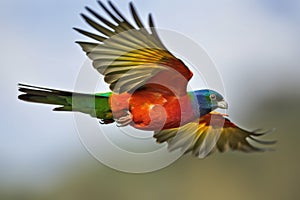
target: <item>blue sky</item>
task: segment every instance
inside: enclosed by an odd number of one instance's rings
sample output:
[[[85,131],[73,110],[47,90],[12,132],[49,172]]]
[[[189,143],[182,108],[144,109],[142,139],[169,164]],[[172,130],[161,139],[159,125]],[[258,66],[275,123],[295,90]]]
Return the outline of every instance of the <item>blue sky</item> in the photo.
[[[5,0],[0,2],[0,21],[1,81],[0,90],[2,95],[0,108],[2,112],[1,116],[0,165],[0,177],[1,181],[21,177],[29,177],[57,170],[61,164],[76,157],[88,155],[81,144],[77,135],[72,114],[64,113],[53,113],[50,106],[40,106],[24,103],[17,100],[17,83],[20,82],[49,87],[72,90],[78,73],[86,58],[84,54],[74,42],[84,38],[71,29],[74,27],[89,27],[84,24],[79,15],[87,4],[97,10],[99,6],[93,1],[63,1],[43,0],[11,1]],[[300,73],[299,62],[300,45],[299,41],[300,9],[299,1],[268,0],[262,1],[258,0],[188,1],[162,1],[156,0],[148,1],[136,0],[134,2],[142,18],[146,20],[146,14],[151,12],[158,27],[177,31],[192,39],[204,48],[215,63],[223,78],[227,98],[231,106],[229,112],[234,120],[246,124],[238,116],[250,109],[256,102],[276,93],[279,89],[288,94],[292,91],[299,93],[299,77]],[[128,1],[114,0],[116,4],[129,18]],[[253,98],[252,92],[256,93],[257,98]],[[249,102],[241,101],[242,96]]]

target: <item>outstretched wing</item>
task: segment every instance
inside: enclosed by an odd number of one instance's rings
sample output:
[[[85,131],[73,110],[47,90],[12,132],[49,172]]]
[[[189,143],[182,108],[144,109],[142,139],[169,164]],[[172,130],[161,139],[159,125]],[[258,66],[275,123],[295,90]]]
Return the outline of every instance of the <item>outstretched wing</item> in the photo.
[[[105,81],[110,84],[110,88],[114,93],[132,92],[138,88],[145,87],[158,87],[157,84],[163,85],[179,95],[185,95],[187,83],[192,76],[192,72],[185,66],[183,62],[171,54],[165,47],[159,38],[155,28],[151,14],[149,14],[149,28],[146,29],[139,17],[132,3],[130,3],[130,10],[134,21],[134,25],[129,22],[109,0],[108,3],[111,10],[100,1],[98,3],[111,19],[111,22],[91,9],[86,7],[87,11],[95,17],[100,23],[97,22],[82,13],[82,18],[99,33],[95,34],[81,29],[75,28],[78,32],[98,42],[77,42],[87,54],[88,57],[93,61],[93,65],[101,74],[105,76]]]
[[[242,151],[247,152],[263,151],[267,149],[263,148],[259,148],[250,143],[255,142],[264,145],[273,144],[276,142],[272,141],[262,141],[255,138],[263,135],[268,132],[260,133],[256,131],[251,132],[240,128],[233,123],[227,118],[226,118],[221,113],[213,112],[200,118],[199,122],[195,122],[189,123],[179,128],[168,129],[159,131],[154,133],[154,138],[156,138],[158,143],[167,142],[168,144],[168,149],[171,151],[176,149],[180,149],[185,153],[192,152],[196,156],[202,158],[209,154],[216,149],[223,152],[229,149]]]

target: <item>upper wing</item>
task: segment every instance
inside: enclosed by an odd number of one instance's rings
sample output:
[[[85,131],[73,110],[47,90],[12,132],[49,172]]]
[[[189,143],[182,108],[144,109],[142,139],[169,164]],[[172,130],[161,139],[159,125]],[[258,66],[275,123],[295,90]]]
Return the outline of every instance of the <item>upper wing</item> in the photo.
[[[238,150],[246,152],[263,151],[267,149],[255,147],[249,142],[252,141],[261,144],[274,144],[274,141],[262,141],[254,138],[265,134],[267,133],[258,133],[255,131],[251,132],[240,128],[234,124],[228,119],[219,113],[214,112],[201,117],[199,122],[195,122],[189,123],[179,128],[169,129],[159,131],[155,132],[154,136],[159,143],[168,142],[168,147],[170,151],[177,149],[181,149],[184,153],[192,152],[196,156],[202,158],[209,154],[212,150],[216,149],[222,152],[226,151],[227,149]]]
[[[159,38],[154,26],[153,19],[149,13],[149,22],[150,30],[147,30],[141,21],[132,3],[130,3],[130,8],[135,24],[132,25],[109,0],[108,3],[111,9],[110,11],[100,0],[98,3],[108,15],[112,21],[106,19],[89,8],[85,7],[93,16],[101,22],[100,24],[83,14],[82,16],[86,22],[100,33],[100,35],[75,28],[80,33],[97,41],[96,43],[86,42],[77,42],[87,54],[88,57],[93,61],[93,65],[101,74],[105,76],[105,81],[110,85],[110,89],[116,93],[131,92],[141,87],[156,87],[153,83],[157,83],[162,85],[181,95],[185,94],[187,83],[192,76],[192,72],[185,66],[183,62],[171,54],[165,47]]]

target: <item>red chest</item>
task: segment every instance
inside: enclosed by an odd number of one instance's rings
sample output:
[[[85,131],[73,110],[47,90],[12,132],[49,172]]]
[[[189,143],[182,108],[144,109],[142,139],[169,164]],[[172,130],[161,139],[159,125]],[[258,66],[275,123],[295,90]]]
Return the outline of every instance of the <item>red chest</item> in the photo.
[[[115,94],[111,96],[111,107],[115,117],[120,117],[125,114],[125,111],[129,110],[133,117],[133,123],[130,124],[136,128],[144,130],[158,130],[178,127],[194,119],[195,113],[190,99],[188,95],[177,98],[173,95],[165,94],[158,92],[141,90],[143,91],[136,91],[133,95],[127,94],[123,94],[119,95]]]

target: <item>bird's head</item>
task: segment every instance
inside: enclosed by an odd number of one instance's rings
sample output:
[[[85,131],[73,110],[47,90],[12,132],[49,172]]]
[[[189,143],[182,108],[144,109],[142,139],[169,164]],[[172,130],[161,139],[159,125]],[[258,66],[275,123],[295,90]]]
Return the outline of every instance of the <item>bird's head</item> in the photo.
[[[200,116],[202,116],[218,108],[225,109],[229,108],[228,107],[228,104],[224,99],[222,95],[217,92],[212,90],[205,89],[203,90],[198,90],[193,92],[196,102],[197,103],[199,108]]]

